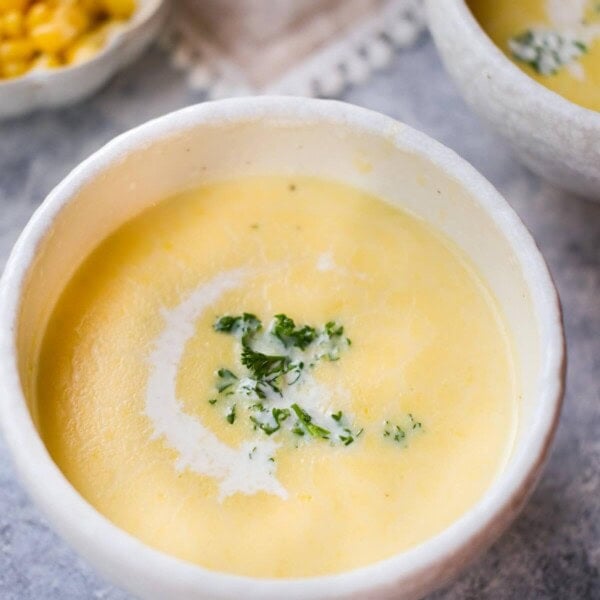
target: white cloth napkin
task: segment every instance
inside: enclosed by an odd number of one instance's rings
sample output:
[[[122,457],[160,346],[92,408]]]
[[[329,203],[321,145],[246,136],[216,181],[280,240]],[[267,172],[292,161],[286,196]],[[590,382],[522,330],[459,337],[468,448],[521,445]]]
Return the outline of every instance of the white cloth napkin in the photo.
[[[386,65],[396,49],[411,45],[424,28],[422,0],[178,0],[173,22],[163,42],[172,53],[174,65],[188,72],[190,85],[196,89],[206,90],[211,98],[252,93],[275,93],[317,96],[335,96],[349,83],[357,84],[365,81],[371,72]]]

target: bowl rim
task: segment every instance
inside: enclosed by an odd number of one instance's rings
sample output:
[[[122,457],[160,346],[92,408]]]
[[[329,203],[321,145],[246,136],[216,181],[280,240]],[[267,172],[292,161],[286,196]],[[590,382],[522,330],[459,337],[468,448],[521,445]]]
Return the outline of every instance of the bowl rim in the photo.
[[[136,31],[154,18],[159,12],[163,10],[170,0],[137,0],[139,4],[134,13],[126,23],[124,28],[119,32],[96,52],[93,57],[79,64],[70,64],[51,69],[31,70],[20,76],[9,79],[0,78],[0,93],[10,88],[16,88],[28,85],[35,86],[43,85],[50,80],[54,80],[58,76],[66,76],[80,72],[101,61],[106,60],[107,56],[117,53]]]
[[[540,83],[530,76],[506,56],[499,46],[495,44],[477,19],[465,0],[425,0],[428,14],[438,11],[442,14],[447,14],[448,9],[454,9],[454,17],[460,20],[462,28],[460,35],[467,34],[477,46],[478,53],[486,59],[503,78],[522,88],[523,94],[519,96],[519,102],[524,102],[538,110],[545,110],[558,116],[558,118],[600,130],[600,112],[580,105],[568,99]]]
[[[291,97],[268,96],[230,99],[194,105],[152,120],[117,137],[86,159],[59,183],[35,212],[16,243],[8,261],[0,285],[0,424],[21,481],[58,531],[103,572],[127,589],[132,581],[144,581],[145,589],[169,589],[169,584],[189,594],[207,594],[212,598],[290,599],[364,597],[365,593],[383,592],[401,584],[423,590],[423,578],[440,584],[469,558],[493,541],[518,512],[531,490],[547,457],[561,408],[564,387],[565,355],[560,303],[549,272],[535,242],[514,211],[489,182],[461,157],[435,140],[387,116],[343,102]],[[411,549],[378,562],[339,574],[299,579],[272,579],[241,576],[212,571],[155,550],[110,522],[80,496],[51,459],[29,413],[19,377],[16,342],[20,305],[25,279],[40,244],[63,207],[75,197],[79,189],[130,152],[201,126],[220,126],[265,121],[297,125],[326,124],[347,128],[356,133],[383,137],[400,150],[423,157],[464,188],[495,223],[517,257],[539,323],[541,355],[535,415],[509,465],[474,506],[442,532]]]

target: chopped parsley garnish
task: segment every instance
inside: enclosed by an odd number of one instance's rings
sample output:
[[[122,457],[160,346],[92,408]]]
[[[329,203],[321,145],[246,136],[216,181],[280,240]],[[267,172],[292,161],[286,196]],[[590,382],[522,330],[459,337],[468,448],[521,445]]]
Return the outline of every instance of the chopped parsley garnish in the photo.
[[[300,327],[296,327],[295,322],[290,318],[284,314],[277,314],[272,328],[272,332],[283,344],[286,348],[293,346],[303,350],[307,348],[317,337],[317,332],[315,328],[307,325]]]
[[[232,424],[235,422],[236,416],[236,406],[235,404],[231,406],[230,410],[226,416],[226,421],[227,419],[228,423]]]
[[[296,403],[295,403],[290,406],[296,414],[300,423],[303,425],[307,433],[314,437],[317,437],[325,439],[329,439],[330,431],[312,422],[312,417]]]
[[[588,51],[586,44],[579,40],[552,30],[538,29],[529,29],[510,39],[508,43],[509,48],[514,58],[528,65],[540,75],[554,75],[563,67],[577,60]]]
[[[279,424],[290,416],[291,414],[290,410],[286,408],[281,409],[279,408],[273,408],[272,413],[273,417],[277,423],[278,424]]]
[[[241,357],[241,363],[250,370],[256,379],[261,380],[277,377],[286,373],[290,364],[290,357],[283,355],[269,355],[253,350],[245,338],[242,342],[243,347]]]
[[[411,413],[409,413],[408,416],[410,420],[412,427],[413,430],[418,429],[422,429],[422,423],[418,421],[416,421]]]
[[[364,430],[355,426],[351,416],[339,410],[326,413],[311,405],[310,412],[295,398],[302,398],[306,385],[311,385],[313,371],[323,360],[337,361],[352,343],[345,335],[344,326],[332,319],[319,328],[305,324],[297,325],[293,319],[282,313],[276,314],[268,328],[264,329],[261,321],[253,313],[219,316],[213,324],[214,331],[235,336],[239,345],[239,365],[233,370],[225,367],[218,369],[216,385],[217,397],[208,400],[211,405],[217,404],[218,398],[232,396],[236,403],[231,404],[225,417],[230,424],[247,419],[255,431],[260,431],[268,436],[285,433],[309,440],[327,440],[330,445],[349,446],[361,436]],[[383,436],[403,445],[423,426],[409,413],[398,423],[385,422]],[[329,419],[330,427],[324,427],[325,419]],[[290,390],[295,385],[300,387],[296,390]]]
[[[274,423],[265,422],[260,420],[256,417],[250,415],[250,420],[254,423],[255,427],[259,428],[268,435],[271,435],[281,428],[281,423],[291,415],[290,410],[286,408],[282,409],[278,408],[273,408],[271,412]]]
[[[346,446],[347,446],[354,442],[355,438],[355,437],[351,430],[347,428],[345,428],[343,434],[338,436],[340,440]],[[359,431],[359,433],[356,437],[361,433]]]
[[[403,429],[398,426],[396,426],[393,438],[396,441],[402,441],[406,436],[406,434]]]
[[[399,444],[406,445],[411,438],[418,433],[418,431],[423,429],[423,424],[419,421],[415,420],[412,414],[408,413],[405,417],[401,419],[401,424],[393,423],[388,420],[384,421],[383,437],[388,438]]]
[[[330,321],[325,324],[323,335],[322,345],[323,351],[319,356],[333,362],[339,360],[340,356],[340,352],[343,347],[344,341],[348,348],[351,344],[351,339],[343,337],[344,333],[344,327],[338,324],[334,321]]]
[[[338,337],[342,336],[344,332],[344,328],[342,325],[338,325],[335,321],[330,321],[325,324],[325,332],[329,338]]]
[[[261,329],[262,325],[255,315],[248,313],[244,313],[240,316],[234,316],[226,315],[218,318],[213,325],[215,331],[227,333],[240,333],[244,335],[249,333],[253,333]]]
[[[218,382],[217,385],[217,389],[219,393],[221,393],[232,387],[238,379],[236,375],[231,371],[227,369],[222,368],[217,371]]]

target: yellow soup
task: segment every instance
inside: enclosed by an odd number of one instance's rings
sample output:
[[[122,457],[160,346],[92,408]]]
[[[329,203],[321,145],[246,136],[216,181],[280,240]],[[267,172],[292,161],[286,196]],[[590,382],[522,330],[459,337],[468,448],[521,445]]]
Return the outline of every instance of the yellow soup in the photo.
[[[600,111],[600,0],[469,0],[469,5],[483,28],[502,51],[535,80],[569,100],[589,109]]]
[[[39,362],[38,401],[40,429],[51,455],[75,488],[107,518],[155,548],[214,570],[259,577],[304,577],[338,572],[378,561],[419,543],[449,526],[480,498],[504,464],[511,449],[515,426],[517,393],[509,337],[495,301],[476,272],[456,248],[417,219],[360,190],[316,179],[247,178],[211,185],[156,204],[120,228],[91,254],[66,288],[49,323]]]

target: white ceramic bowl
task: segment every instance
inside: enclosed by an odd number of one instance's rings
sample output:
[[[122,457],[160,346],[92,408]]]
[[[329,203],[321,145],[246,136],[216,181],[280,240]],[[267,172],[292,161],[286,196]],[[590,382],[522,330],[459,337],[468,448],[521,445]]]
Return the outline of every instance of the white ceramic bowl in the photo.
[[[90,60],[78,65],[46,70],[32,71],[19,78],[7,80],[0,79],[0,119],[22,115],[41,108],[52,108],[71,104],[79,101],[95,92],[116,72],[134,61],[156,36],[164,22],[168,11],[168,0],[138,0],[139,5],[127,26]]]
[[[538,83],[509,60],[480,27],[464,0],[426,0],[430,30],[448,71],[471,107],[511,143],[518,157],[536,173],[561,188],[600,201],[600,113],[576,105]]]
[[[557,423],[563,390],[564,364],[563,337],[559,302],[547,268],[528,232],[510,207],[483,177],[454,153],[423,134],[385,116],[344,103],[296,98],[265,97],[227,100],[193,106],[157,119],[118,137],[81,164],[53,190],[25,228],[9,259],[0,289],[0,415],[5,437],[24,485],[57,530],[108,578],[140,597],[173,600],[197,598],[275,600],[416,598],[447,581],[489,545],[516,516],[538,477]],[[156,551],[116,527],[89,505],[72,487],[50,457],[36,429],[26,398],[31,398],[40,341],[52,307],[76,267],[101,239],[147,206],[178,191],[212,180],[258,174],[300,174],[326,177],[363,188],[413,212],[454,240],[472,259],[498,298],[514,336],[517,365],[522,377],[521,421],[514,451],[506,467],[477,504],[445,531],[415,548],[375,564],[333,576],[291,580],[272,580],[234,576],[207,570]]]

